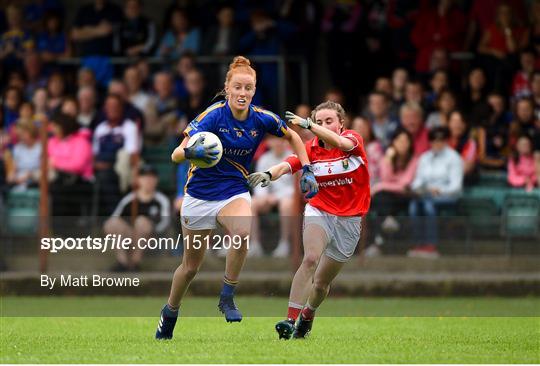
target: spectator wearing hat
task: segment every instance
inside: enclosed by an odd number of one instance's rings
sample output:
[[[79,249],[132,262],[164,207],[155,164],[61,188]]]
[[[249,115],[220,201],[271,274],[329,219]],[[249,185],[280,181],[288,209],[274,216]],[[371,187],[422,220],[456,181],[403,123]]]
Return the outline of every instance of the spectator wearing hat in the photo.
[[[436,217],[441,208],[454,205],[462,189],[464,171],[463,162],[459,154],[448,145],[449,133],[447,127],[437,127],[429,132],[430,150],[422,154],[419,159],[415,177],[411,185],[411,189],[415,195],[409,205],[409,214],[412,219],[413,238],[417,246],[408,252],[409,256],[432,258],[438,257],[437,244],[438,238],[437,221]],[[418,218],[423,213],[424,219]]]
[[[137,184],[137,189],[123,197],[110,217],[104,224],[104,230],[105,234],[116,234],[133,240],[133,243],[137,243],[141,238],[149,238],[153,235],[160,235],[168,228],[170,221],[170,203],[168,198],[162,193],[157,191],[158,177],[157,172],[152,166],[146,165],[142,165],[138,171]],[[117,250],[116,255],[117,264],[112,269],[117,272],[130,271],[136,271],[140,270],[140,265],[143,255],[143,249],[139,248],[135,244],[135,248],[131,250]]]

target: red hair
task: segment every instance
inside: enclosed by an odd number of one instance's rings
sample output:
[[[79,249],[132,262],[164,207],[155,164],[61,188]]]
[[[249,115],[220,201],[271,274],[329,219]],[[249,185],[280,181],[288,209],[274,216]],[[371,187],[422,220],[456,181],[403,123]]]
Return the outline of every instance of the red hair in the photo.
[[[255,70],[251,66],[250,60],[245,57],[241,56],[236,56],[230,64],[227,74],[226,73],[225,85],[227,85],[231,79],[234,73],[240,72],[241,73],[246,73],[252,75],[256,82],[256,74]]]

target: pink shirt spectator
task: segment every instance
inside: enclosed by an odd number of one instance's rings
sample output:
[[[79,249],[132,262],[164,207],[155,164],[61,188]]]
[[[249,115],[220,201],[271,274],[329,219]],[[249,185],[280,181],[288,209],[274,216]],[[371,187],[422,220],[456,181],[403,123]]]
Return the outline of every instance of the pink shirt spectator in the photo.
[[[515,163],[513,158],[509,159],[508,166],[508,182],[511,186],[516,187],[524,187],[528,189],[532,189],[537,182],[537,177],[536,175],[534,158],[531,156],[520,156],[517,164]],[[527,178],[529,180],[529,184],[526,183]]]
[[[413,137],[414,141],[414,155],[417,157],[423,153],[430,149],[429,136],[428,128],[422,127],[420,131]]]
[[[65,172],[79,175],[86,179],[93,177],[92,162],[92,146],[89,140],[89,131],[85,130],[80,130],[61,140],[57,136],[51,137],[48,143],[48,155],[53,167],[58,170]]]
[[[368,162],[370,181],[371,186],[377,183],[380,179],[379,165],[384,156],[384,151],[381,144],[377,141],[373,141],[368,143],[366,147],[366,151]]]
[[[379,164],[380,180],[372,189],[372,194],[382,191],[387,191],[397,193],[404,193],[412,182],[415,176],[418,161],[418,157],[412,157],[405,169],[400,171],[395,172],[391,162],[387,159],[382,159]]]

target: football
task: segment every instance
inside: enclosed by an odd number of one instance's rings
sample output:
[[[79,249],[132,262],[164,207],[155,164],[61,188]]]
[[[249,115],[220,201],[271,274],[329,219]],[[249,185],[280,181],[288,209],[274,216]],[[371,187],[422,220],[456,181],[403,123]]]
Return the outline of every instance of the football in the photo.
[[[223,147],[221,142],[217,135],[206,131],[202,131],[204,132],[199,132],[191,136],[186,147],[190,147],[199,139],[200,135],[204,137],[204,146],[210,146],[214,144],[217,144],[216,148],[219,152],[216,159],[209,163],[203,160],[199,159],[191,159],[190,161],[196,166],[202,168],[209,168],[215,166],[220,160],[222,156],[223,151]]]

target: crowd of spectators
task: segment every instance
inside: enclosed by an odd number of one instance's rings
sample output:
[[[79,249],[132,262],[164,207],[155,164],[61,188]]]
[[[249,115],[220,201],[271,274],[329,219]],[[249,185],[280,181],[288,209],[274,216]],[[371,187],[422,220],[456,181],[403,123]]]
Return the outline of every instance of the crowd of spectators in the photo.
[[[163,19],[150,19],[142,9],[152,5],[143,0],[108,1],[94,0],[80,6],[71,25],[64,23],[66,9],[60,0],[6,1],[0,12],[0,69],[1,89],[0,182],[3,192],[36,186],[41,173],[39,128],[46,121],[50,122],[47,152],[53,216],[76,215],[96,191],[100,216],[111,216],[128,191],[141,164],[141,152],[148,147],[173,147],[181,141],[183,128],[210,103],[223,84],[223,67],[201,68],[196,59],[201,55],[230,56],[241,53],[247,56],[295,54],[305,58],[310,66],[311,88],[319,83],[318,75],[327,74],[330,82],[324,96],[312,96],[311,105],[327,99],[341,103],[350,114],[346,125],[362,134],[368,156],[373,196],[373,211],[384,219],[374,243],[383,243],[383,230],[396,230],[398,215],[435,217],[441,208],[455,203],[465,184],[475,184],[480,171],[506,172],[508,185],[530,191],[539,185],[540,159],[540,1],[364,0],[351,1],[279,0],[260,2],[238,1],[173,1],[163,9]],[[294,184],[283,181],[282,186],[254,192],[254,211],[260,215],[277,206],[282,219],[280,238],[274,255],[287,256],[290,240],[286,217],[291,214],[294,191],[283,188]],[[256,102],[273,110],[276,105],[276,65],[259,64]],[[432,220],[415,220],[413,230],[416,246],[410,254],[437,255],[437,232]],[[263,169],[288,154],[287,147],[270,137],[258,153],[254,166]],[[175,211],[180,207],[187,168],[180,164],[176,180]],[[125,56],[130,62],[115,68],[110,62],[110,56]],[[310,115],[310,105],[298,105],[295,112],[302,116]],[[78,63],[75,69],[62,62],[67,57],[77,57]],[[154,56],[163,62],[157,65],[148,62]],[[301,131],[303,139],[309,139],[309,132]],[[255,245],[260,240],[255,228]]]

